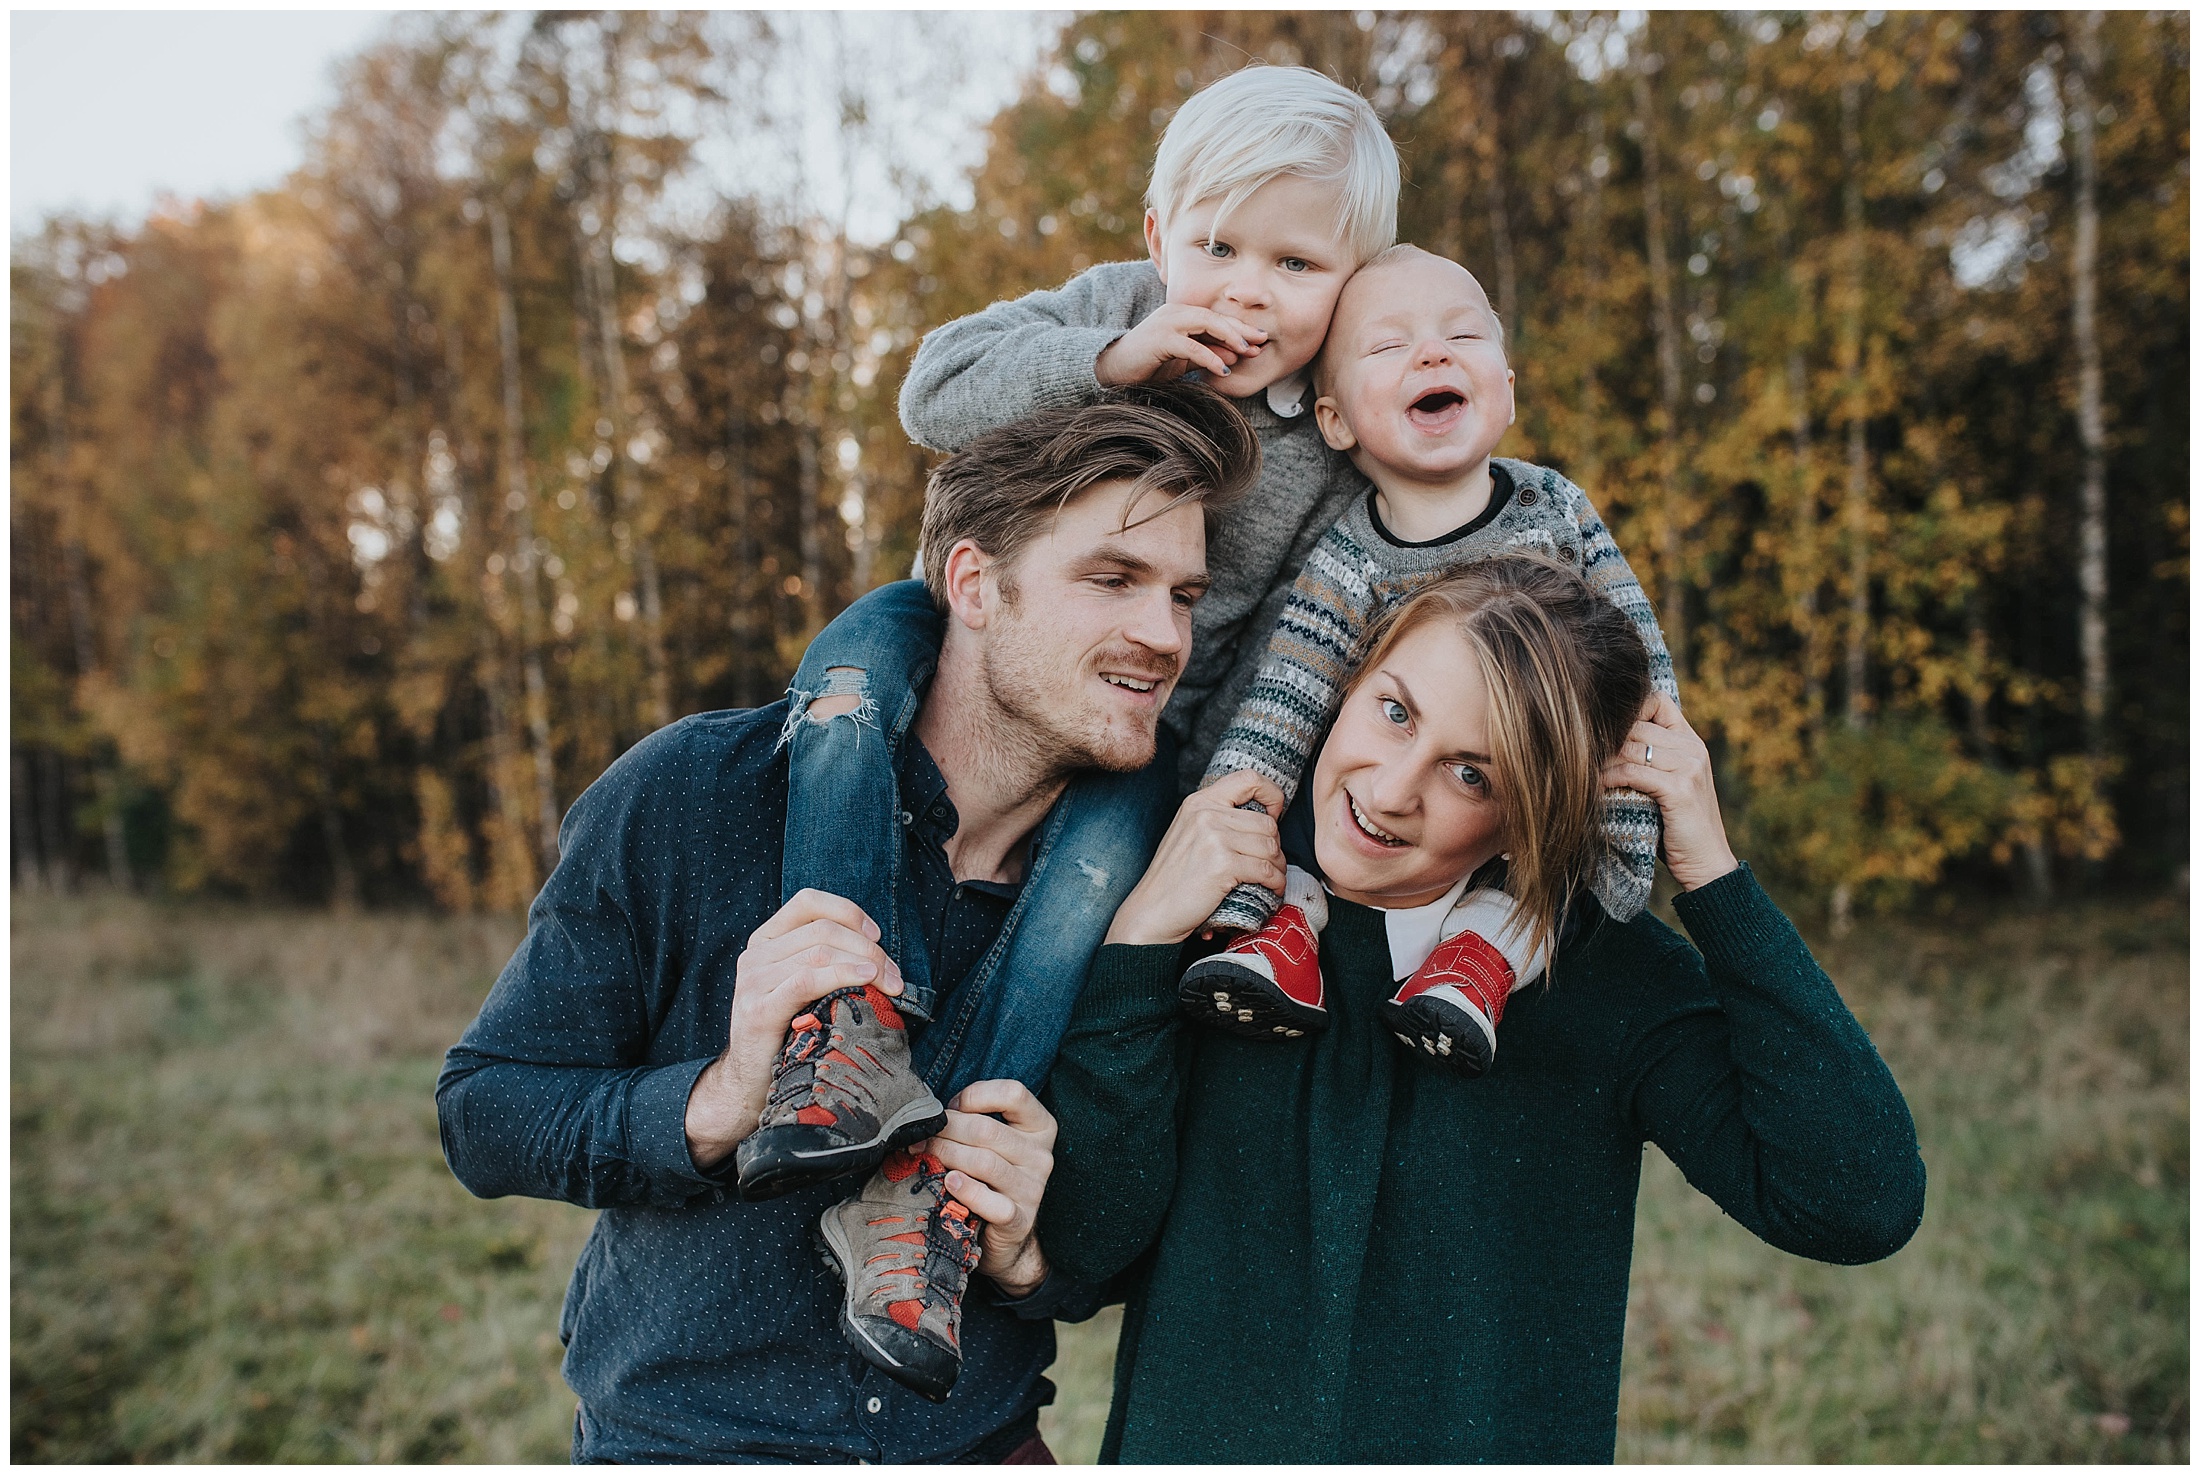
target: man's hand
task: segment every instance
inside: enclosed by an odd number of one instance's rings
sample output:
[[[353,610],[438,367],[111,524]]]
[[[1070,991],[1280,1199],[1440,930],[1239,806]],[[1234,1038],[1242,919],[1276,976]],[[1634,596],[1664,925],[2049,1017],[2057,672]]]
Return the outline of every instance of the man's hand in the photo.
[[[1121,905],[1104,941],[1119,944],[1179,944],[1200,927],[1235,885],[1248,882],[1281,894],[1285,883],[1285,863],[1276,826],[1285,801],[1276,786],[1248,769],[1225,776],[1185,799],[1144,876]],[[1256,800],[1266,812],[1238,807]]]
[[[687,1144],[696,1164],[707,1169],[721,1161],[756,1128],[769,1093],[774,1066],[792,1020],[819,999],[839,989],[874,983],[887,995],[899,995],[903,985],[897,967],[878,945],[879,929],[853,901],[807,888],[798,893],[752,934],[737,962],[727,1049],[698,1078],[688,1100],[685,1121]]]
[[[1029,1296],[1045,1279],[1048,1266],[1034,1233],[1036,1214],[1051,1172],[1057,1125],[1050,1113],[1024,1085],[1011,1079],[972,1082],[948,1104],[948,1125],[926,1145],[948,1171],[946,1188],[985,1222],[978,1268],[1012,1297]]]
[[[1258,355],[1268,338],[1266,331],[1212,310],[1182,305],[1164,305],[1102,351],[1095,363],[1095,376],[1102,385],[1168,382],[1195,368],[1226,378],[1237,361]]]

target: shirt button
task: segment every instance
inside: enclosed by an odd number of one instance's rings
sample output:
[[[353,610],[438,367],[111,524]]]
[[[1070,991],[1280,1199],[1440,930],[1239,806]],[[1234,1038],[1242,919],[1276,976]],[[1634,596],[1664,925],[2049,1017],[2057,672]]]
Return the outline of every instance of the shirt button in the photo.
[[[1570,563],[1575,561],[1578,557],[1578,552],[1571,544],[1560,549],[1563,560]]]
[[[878,1414],[882,1408],[882,1400],[874,1395],[867,1401],[867,1411],[872,1414]]]
[[[1534,487],[1524,487],[1520,489],[1518,500],[1522,506],[1533,506],[1537,500],[1538,493]]]

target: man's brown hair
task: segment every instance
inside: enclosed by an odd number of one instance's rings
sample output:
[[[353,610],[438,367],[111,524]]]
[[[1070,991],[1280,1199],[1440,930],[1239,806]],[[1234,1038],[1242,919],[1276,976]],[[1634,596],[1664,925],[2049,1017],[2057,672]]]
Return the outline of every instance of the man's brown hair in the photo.
[[[1491,794],[1502,810],[1502,844],[1509,855],[1505,889],[1519,903],[1531,947],[1556,946],[1570,900],[1589,883],[1609,844],[1602,827],[1602,768],[1621,748],[1652,689],[1645,645],[1633,621],[1575,572],[1538,555],[1511,553],[1453,569],[1392,607],[1366,634],[1353,686],[1375,671],[1403,637],[1423,625],[1438,624],[1462,636],[1483,678],[1489,701]]]
[[[1107,390],[1090,403],[1070,408],[1043,410],[982,435],[935,467],[929,482],[919,538],[924,578],[937,606],[946,609],[944,568],[948,551],[966,537],[996,562],[1011,563],[1069,500],[1094,486],[1117,480],[1132,483],[1123,505],[1124,527],[1141,498],[1158,490],[1173,499],[1153,517],[1185,502],[1198,502],[1209,512],[1244,495],[1259,476],[1259,444],[1244,420],[1222,396],[1199,385],[1127,385]]]

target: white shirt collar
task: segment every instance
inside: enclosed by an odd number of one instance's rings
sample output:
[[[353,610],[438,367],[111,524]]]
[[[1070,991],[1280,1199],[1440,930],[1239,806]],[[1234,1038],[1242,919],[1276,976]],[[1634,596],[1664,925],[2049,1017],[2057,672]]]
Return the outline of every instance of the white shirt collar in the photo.
[[[1395,980],[1403,980],[1411,976],[1430,955],[1441,940],[1440,929],[1472,879],[1471,873],[1461,878],[1444,896],[1423,906],[1407,909],[1385,910],[1384,915]]]
[[[1269,386],[1265,393],[1270,409],[1281,418],[1295,418],[1307,410],[1311,381],[1311,368],[1303,369]]]

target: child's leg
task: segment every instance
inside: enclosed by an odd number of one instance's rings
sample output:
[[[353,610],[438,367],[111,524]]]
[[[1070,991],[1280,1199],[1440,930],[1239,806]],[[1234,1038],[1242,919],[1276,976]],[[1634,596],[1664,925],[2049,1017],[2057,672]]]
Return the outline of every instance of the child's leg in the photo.
[[[902,744],[937,662],[944,624],[922,582],[911,580],[883,586],[850,605],[812,641],[790,689],[792,707],[783,738],[789,748],[789,791],[782,870],[783,901],[806,887],[849,898],[881,928],[881,945],[904,972],[903,1009],[928,1019],[932,993],[921,950],[904,948],[899,902],[903,845],[896,773]]]
[[[1000,985],[986,990],[968,1029],[953,1028],[943,1021],[918,1042],[915,1061],[944,1100],[975,1079],[1017,1079],[1036,1092],[1043,1087],[1089,966],[1120,904],[1142,876],[1176,808],[1177,753],[1165,729],[1154,761],[1138,773],[1082,772],[1072,780],[1053,816],[1043,826],[1019,904],[983,966],[992,969],[968,979],[967,988],[998,977]],[[984,1056],[959,1051],[965,1039],[988,1041]]]
[[[1528,923],[1512,896],[1492,886],[1468,890],[1446,916],[1435,948],[1383,1007],[1384,1019],[1402,1043],[1473,1077],[1484,1073],[1495,1060],[1495,1032],[1511,992],[1540,976],[1549,959],[1543,948],[1530,949]]]
[[[1326,997],[1318,958],[1319,937],[1327,921],[1326,895],[1315,855],[1311,803],[1302,784],[1279,823],[1279,837],[1287,864],[1286,892],[1280,897],[1259,887],[1241,886],[1231,894],[1245,893],[1265,908],[1259,923],[1220,952],[1193,963],[1180,980],[1180,1004],[1188,1016],[1210,1026],[1250,1037],[1294,1039],[1326,1028]],[[1209,920],[1218,926],[1230,902]]]

